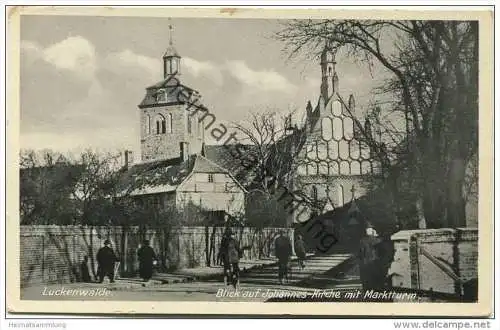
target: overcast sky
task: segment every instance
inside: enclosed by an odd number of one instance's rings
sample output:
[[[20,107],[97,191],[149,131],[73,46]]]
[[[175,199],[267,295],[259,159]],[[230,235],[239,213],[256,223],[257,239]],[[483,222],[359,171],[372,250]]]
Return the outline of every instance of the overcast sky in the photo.
[[[37,16],[23,16],[21,22],[21,148],[52,149],[65,152],[89,147],[110,150],[131,148],[138,157],[140,148],[138,105],[144,96],[145,88],[163,79],[161,57],[168,45],[170,22],[174,27],[173,37],[175,46],[182,58],[181,81],[201,93],[204,103],[222,122],[243,121],[250,111],[261,111],[272,108],[286,112],[290,109],[298,109],[302,114],[309,99],[315,107],[319,93],[320,71],[319,62],[302,58],[288,60],[282,43],[271,38],[284,21],[248,19],[176,18],[170,20],[163,18]],[[337,69],[341,93],[346,99],[353,92],[358,107],[362,112],[372,98],[370,90],[381,81],[378,73],[372,74],[365,68],[340,53],[337,57]]]

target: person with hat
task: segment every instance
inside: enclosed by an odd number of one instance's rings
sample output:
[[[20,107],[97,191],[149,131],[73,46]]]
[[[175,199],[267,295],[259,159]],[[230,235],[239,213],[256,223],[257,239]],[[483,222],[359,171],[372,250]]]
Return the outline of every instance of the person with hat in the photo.
[[[153,249],[150,245],[149,240],[144,240],[143,244],[138,251],[139,267],[139,271],[140,277],[145,281],[143,282],[147,282],[151,279],[153,272],[153,266],[157,261],[157,257]]]
[[[104,243],[104,247],[101,247],[98,252],[96,257],[98,264],[98,275],[99,283],[103,283],[104,277],[107,276],[112,284],[114,280],[115,263],[119,260],[110,246],[111,244],[110,240],[106,239]]]
[[[241,253],[239,242],[234,238],[234,233],[231,228],[227,228],[223,237],[221,241],[220,249],[220,253],[222,258],[224,270],[224,282],[226,286],[230,283],[236,288],[239,283],[239,260]]]
[[[301,234],[298,234],[295,243],[295,252],[297,256],[298,260],[299,267],[302,269],[306,268],[305,267],[306,251],[305,243],[303,239]]]
[[[288,280],[288,264],[293,251],[292,250],[292,245],[289,238],[285,234],[283,230],[280,230],[278,236],[275,240],[275,253],[278,260],[278,275],[279,283],[282,284],[284,279]]]
[[[379,264],[378,245],[382,242],[376,231],[370,223],[367,223],[364,234],[360,241],[359,254],[358,256],[359,260],[359,265],[360,277],[362,284],[363,290],[374,289],[378,286],[379,278]]]

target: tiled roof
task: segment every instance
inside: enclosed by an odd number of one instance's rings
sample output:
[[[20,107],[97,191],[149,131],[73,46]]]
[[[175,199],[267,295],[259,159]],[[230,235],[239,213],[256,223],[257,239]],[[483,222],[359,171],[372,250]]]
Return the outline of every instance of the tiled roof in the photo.
[[[196,158],[195,164],[193,169],[192,172],[203,173],[228,173],[229,171],[212,161],[202,156],[198,155]]]
[[[187,161],[183,162],[178,158],[138,164],[131,167],[124,173],[118,184],[118,188],[122,195],[132,195],[130,196],[174,191],[179,184],[188,176],[194,165],[194,157],[190,157]]]
[[[255,177],[255,168],[248,161],[256,151],[256,147],[254,145],[234,144],[229,144],[227,145],[205,145],[203,151],[206,158],[230,172],[236,180],[246,188],[252,183]],[[240,153],[244,155],[245,158],[239,158]]]
[[[123,195],[135,196],[149,194],[172,192],[183,182],[190,173],[226,173],[231,174],[229,171],[201,155],[191,155],[189,159],[183,162],[178,158],[144,163],[133,166],[123,174],[122,180],[120,182],[120,187]]]

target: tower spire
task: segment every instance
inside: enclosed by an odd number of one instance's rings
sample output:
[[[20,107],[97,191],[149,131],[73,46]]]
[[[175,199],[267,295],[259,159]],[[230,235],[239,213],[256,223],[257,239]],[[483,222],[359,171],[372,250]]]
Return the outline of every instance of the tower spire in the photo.
[[[335,70],[336,61],[335,59],[336,51],[332,47],[330,43],[327,41],[321,55],[321,66],[322,76],[321,91],[321,95],[326,105],[331,96],[338,92],[338,77]]]
[[[170,22],[171,20],[169,17],[169,26],[168,24],[169,32],[169,46],[163,56],[163,68],[164,78],[171,75],[176,75],[180,74],[180,57],[173,45],[173,26]]]
[[[169,18],[170,23],[169,24],[169,45],[172,46],[173,44],[173,27],[171,23],[171,19]]]

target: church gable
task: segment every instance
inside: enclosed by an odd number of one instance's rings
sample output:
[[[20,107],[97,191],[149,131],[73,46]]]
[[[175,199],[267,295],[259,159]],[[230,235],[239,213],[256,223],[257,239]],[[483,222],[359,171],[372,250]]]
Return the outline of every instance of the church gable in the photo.
[[[321,175],[325,176],[352,175],[369,175],[373,173],[372,168],[370,149],[357,139],[355,135],[356,130],[355,121],[352,116],[354,109],[347,109],[347,107],[338,97],[331,97],[324,109],[318,108],[318,117],[312,125],[308,134],[304,145],[299,156],[301,163],[299,167],[299,175]]]

